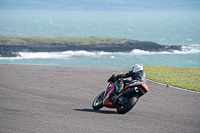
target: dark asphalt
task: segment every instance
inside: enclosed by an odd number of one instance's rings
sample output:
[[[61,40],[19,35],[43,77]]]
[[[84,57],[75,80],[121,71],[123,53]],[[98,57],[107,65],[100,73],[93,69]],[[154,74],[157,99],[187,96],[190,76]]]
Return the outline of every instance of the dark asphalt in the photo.
[[[97,95],[104,90],[107,84],[106,80],[113,74],[117,74],[121,72],[126,72],[130,70],[130,68],[98,67],[62,66],[31,65],[0,64],[0,133],[80,133],[93,132],[116,133],[128,132],[135,133],[200,133],[200,93],[192,92],[165,86],[149,81],[148,84],[150,91],[145,95],[139,99],[139,101],[133,109],[125,115],[117,114],[115,109],[102,108],[101,110],[95,112],[92,108],[92,102]]]

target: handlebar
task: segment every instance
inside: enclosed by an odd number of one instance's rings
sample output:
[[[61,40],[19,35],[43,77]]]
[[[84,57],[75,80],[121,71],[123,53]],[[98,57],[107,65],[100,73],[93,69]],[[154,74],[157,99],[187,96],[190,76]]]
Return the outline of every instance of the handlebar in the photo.
[[[117,76],[113,75],[106,81],[111,82],[115,83],[114,82],[116,81],[116,77]]]
[[[116,76],[113,74],[107,81],[109,82],[113,82],[114,84],[114,82],[119,80],[123,80],[123,77],[119,77],[118,75]],[[118,77],[117,78],[117,76],[118,76]]]

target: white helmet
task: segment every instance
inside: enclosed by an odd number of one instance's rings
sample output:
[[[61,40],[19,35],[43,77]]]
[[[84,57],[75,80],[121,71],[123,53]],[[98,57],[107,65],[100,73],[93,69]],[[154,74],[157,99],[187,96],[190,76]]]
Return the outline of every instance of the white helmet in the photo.
[[[135,64],[132,69],[134,70],[132,71],[136,71],[143,70],[143,65],[139,64]]]

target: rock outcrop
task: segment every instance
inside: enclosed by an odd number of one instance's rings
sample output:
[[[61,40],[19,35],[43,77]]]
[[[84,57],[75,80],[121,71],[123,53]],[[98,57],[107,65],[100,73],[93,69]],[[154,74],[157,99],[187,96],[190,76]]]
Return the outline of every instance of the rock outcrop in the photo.
[[[181,45],[161,45],[153,42],[141,41],[132,40],[126,39],[104,39],[106,40],[97,41],[90,44],[88,44],[84,42],[53,42],[49,44],[49,43],[34,42],[23,44],[18,45],[13,42],[9,40],[0,40],[1,41],[0,50],[0,56],[3,57],[13,57],[18,56],[18,52],[59,52],[71,50],[75,51],[77,50],[96,51],[115,52],[129,52],[133,50],[134,49],[138,49],[148,51],[153,51],[157,52],[166,51],[170,51],[177,50],[181,51]]]

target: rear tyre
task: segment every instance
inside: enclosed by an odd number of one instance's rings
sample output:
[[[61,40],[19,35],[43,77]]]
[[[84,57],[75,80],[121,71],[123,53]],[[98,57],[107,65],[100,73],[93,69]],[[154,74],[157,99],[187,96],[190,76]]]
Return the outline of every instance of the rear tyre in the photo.
[[[103,106],[103,98],[105,91],[101,92],[94,100],[92,106],[94,110],[98,110],[102,108]]]
[[[135,105],[138,101],[138,97],[136,96],[133,97],[126,100],[128,101],[122,104],[118,103],[120,104],[117,104],[117,112],[120,114],[124,114],[130,111]]]

